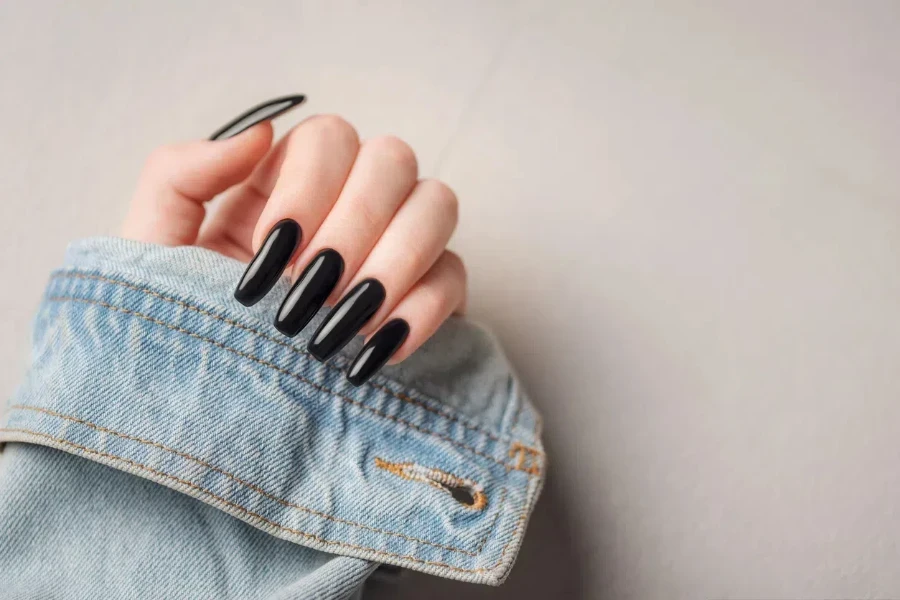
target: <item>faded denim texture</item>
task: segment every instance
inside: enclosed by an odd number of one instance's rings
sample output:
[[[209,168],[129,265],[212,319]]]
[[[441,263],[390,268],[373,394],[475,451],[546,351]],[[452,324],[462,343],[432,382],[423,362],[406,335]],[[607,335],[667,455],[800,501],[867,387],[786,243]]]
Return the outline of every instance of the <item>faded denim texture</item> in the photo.
[[[0,440],[7,443],[0,458],[0,592],[4,597],[343,598],[355,593],[380,562],[465,581],[499,585],[511,569],[544,477],[545,459],[540,440],[540,422],[494,341],[485,331],[462,319],[450,319],[427,344],[403,364],[386,368],[360,389],[349,385],[343,374],[362,341],[358,339],[328,364],[320,364],[305,352],[306,337],[285,338],[270,323],[288,287],[285,279],[258,305],[246,309],[230,297],[244,265],[200,248],[168,248],[111,238],[97,238],[71,246],[64,267],[53,274],[35,321],[32,367],[8,407]]]

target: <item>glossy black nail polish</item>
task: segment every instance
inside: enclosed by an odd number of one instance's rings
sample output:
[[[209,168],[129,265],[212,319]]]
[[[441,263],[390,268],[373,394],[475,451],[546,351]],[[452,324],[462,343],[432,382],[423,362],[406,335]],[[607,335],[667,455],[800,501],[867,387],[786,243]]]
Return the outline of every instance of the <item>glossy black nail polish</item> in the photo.
[[[298,223],[290,219],[284,219],[276,224],[269,233],[259,250],[249,264],[234,293],[235,299],[246,306],[252,306],[268,293],[278,280],[300,243],[302,236],[302,232]]]
[[[278,312],[274,323],[277,329],[288,336],[295,336],[303,329],[323,305],[337,284],[343,272],[344,262],[339,253],[331,248],[318,253],[304,270],[285,298]]]
[[[227,139],[235,136],[263,121],[273,119],[287,112],[305,101],[305,95],[291,95],[270,100],[254,107],[243,113],[219,129],[209,137],[210,141]]]
[[[325,362],[351,340],[380,307],[385,298],[385,289],[379,281],[370,278],[362,281],[346,294],[332,310],[310,340],[307,349],[316,359]]]
[[[359,386],[366,381],[383,366],[404,342],[409,334],[410,328],[405,320],[397,318],[390,321],[380,328],[365,345],[354,360],[347,374],[348,381],[355,386]]]

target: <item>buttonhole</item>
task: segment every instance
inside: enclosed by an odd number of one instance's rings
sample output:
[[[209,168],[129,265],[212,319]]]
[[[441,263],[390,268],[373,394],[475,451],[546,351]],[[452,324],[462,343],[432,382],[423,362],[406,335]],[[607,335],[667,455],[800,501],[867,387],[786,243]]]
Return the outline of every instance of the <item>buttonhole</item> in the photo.
[[[461,505],[472,510],[483,510],[487,505],[487,498],[480,485],[469,479],[457,476],[438,469],[428,467],[410,462],[392,462],[376,457],[375,464],[378,468],[408,480],[427,484],[448,494]]]
[[[470,507],[475,504],[475,497],[473,491],[466,487],[446,484],[440,484],[450,493],[452,497],[460,503]]]

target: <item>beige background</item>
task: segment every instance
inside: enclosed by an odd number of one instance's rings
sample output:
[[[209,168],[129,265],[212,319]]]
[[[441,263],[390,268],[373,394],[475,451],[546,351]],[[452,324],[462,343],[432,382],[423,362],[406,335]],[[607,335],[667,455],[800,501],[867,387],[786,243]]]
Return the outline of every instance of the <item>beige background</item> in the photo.
[[[505,589],[478,588],[410,574],[402,597],[469,598],[749,598],[900,597],[900,268],[900,2],[682,2],[468,1],[82,2],[0,1],[0,232],[3,282],[0,392],[8,396],[24,368],[29,320],[50,269],[57,265],[69,239],[115,232],[144,156],[158,143],[206,135],[233,115],[263,99],[289,92],[307,92],[311,102],[290,121],[314,112],[340,112],[366,136],[391,133],[404,137],[418,150],[423,174],[445,178],[463,200],[461,227],[452,244],[470,264],[472,313],[497,331],[545,417],[552,472],[518,565]]]

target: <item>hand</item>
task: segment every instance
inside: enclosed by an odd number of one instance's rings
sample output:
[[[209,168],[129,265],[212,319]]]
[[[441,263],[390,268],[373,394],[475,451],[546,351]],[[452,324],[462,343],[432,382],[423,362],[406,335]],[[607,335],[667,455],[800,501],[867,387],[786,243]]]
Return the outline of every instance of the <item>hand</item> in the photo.
[[[123,237],[170,246],[198,245],[250,263],[234,294],[236,299],[249,307],[269,292],[283,272],[296,281],[275,316],[275,326],[288,337],[300,332],[323,304],[336,305],[310,339],[308,351],[319,360],[328,360],[358,333],[369,337],[349,370],[347,379],[359,386],[387,362],[396,363],[410,356],[452,313],[464,310],[467,277],[460,258],[445,248],[457,224],[458,202],[450,187],[437,180],[419,179],[415,154],[405,142],[389,135],[361,142],[354,128],[340,117],[324,115],[307,118],[273,146],[273,130],[268,119],[224,140],[191,142],[159,148],[148,158],[123,227]],[[207,218],[204,203],[223,193],[219,209]]]

